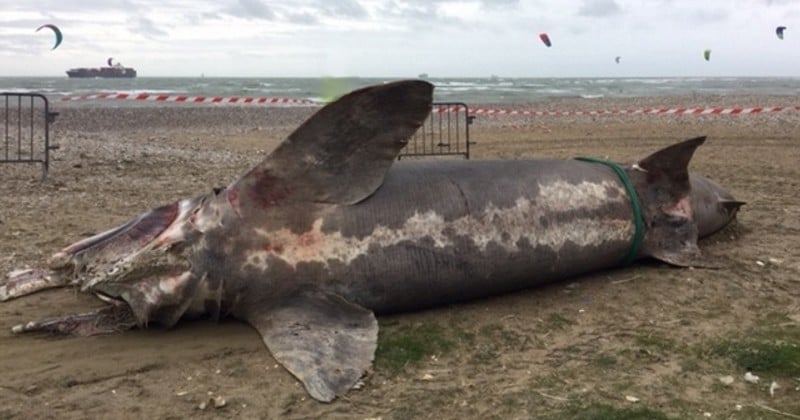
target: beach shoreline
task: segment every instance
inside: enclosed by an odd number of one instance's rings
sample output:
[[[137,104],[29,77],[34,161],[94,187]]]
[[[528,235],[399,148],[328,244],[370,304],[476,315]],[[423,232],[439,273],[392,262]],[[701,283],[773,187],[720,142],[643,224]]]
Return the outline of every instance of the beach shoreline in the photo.
[[[667,98],[671,96],[701,97],[708,95],[730,96],[744,94],[768,95],[799,94],[800,90],[800,77],[698,77],[438,77],[424,78],[436,86],[434,96],[437,101],[459,101],[469,103],[517,104],[542,103],[560,99],[625,99],[654,96]],[[132,79],[71,79],[63,77],[26,78],[22,77],[0,77],[0,91],[37,92],[48,94],[53,98],[100,94],[106,95],[123,94],[135,96],[140,94],[197,97],[238,97],[273,98],[319,101],[360,87],[413,77],[394,76],[390,77],[319,77],[315,78],[225,77],[198,78],[194,77],[144,77]]]

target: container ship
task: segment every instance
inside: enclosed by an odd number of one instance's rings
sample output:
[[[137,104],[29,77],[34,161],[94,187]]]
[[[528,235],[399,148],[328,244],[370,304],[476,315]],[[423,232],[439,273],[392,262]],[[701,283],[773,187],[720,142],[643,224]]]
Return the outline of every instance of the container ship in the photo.
[[[112,58],[108,58],[107,62],[108,66],[96,68],[74,68],[66,71],[69,78],[133,78],[137,76],[137,73],[135,69],[130,67],[125,67],[120,63],[112,64]]]

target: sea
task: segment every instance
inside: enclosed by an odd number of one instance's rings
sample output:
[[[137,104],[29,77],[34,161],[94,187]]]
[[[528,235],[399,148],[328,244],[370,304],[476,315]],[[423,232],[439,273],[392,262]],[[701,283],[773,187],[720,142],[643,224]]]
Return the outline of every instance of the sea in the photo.
[[[743,94],[761,94],[794,95],[800,94],[800,77],[698,77],[586,78],[511,78],[493,76],[482,78],[422,77],[435,85],[435,102],[494,103],[514,104],[543,101],[554,97],[579,98],[631,97],[670,95],[715,94],[720,95]],[[208,77],[141,77],[130,79],[72,79],[65,77],[0,77],[0,92],[28,92],[41,93],[53,99],[67,96],[102,93],[142,93],[178,95],[274,97],[326,101],[358,87],[387,82],[399,78],[365,77],[325,78],[240,78]]]

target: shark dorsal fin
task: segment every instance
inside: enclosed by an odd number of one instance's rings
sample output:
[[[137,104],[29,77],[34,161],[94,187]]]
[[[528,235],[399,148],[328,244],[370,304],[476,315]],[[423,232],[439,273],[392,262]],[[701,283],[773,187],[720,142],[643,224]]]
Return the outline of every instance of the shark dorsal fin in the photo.
[[[258,165],[236,182],[241,207],[252,205],[266,207],[279,204],[284,201],[342,204],[353,204],[367,198],[382,184],[385,174],[402,148],[430,113],[433,87],[429,82],[411,80],[396,82],[359,89],[348,94],[321,109],[297,129]]]
[[[677,187],[683,190],[679,192],[675,190],[676,193],[683,194],[690,190],[688,165],[696,149],[705,142],[706,136],[701,136],[668,146],[640,160],[637,165],[650,174],[650,178],[661,178],[669,182],[673,189]]]

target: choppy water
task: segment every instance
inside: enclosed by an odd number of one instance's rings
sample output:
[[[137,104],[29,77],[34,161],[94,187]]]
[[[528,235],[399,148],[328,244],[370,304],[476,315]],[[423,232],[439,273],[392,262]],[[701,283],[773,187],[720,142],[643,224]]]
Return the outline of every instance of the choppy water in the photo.
[[[589,98],[612,97],[633,97],[692,94],[800,94],[800,78],[627,78],[433,78],[427,79],[436,85],[435,100],[474,103],[520,103],[533,102],[555,97],[578,97]],[[392,80],[385,78],[183,78],[158,78],[144,77],[132,79],[71,79],[64,77],[0,77],[0,92],[39,92],[53,97],[101,92],[154,93],[217,96],[265,96],[324,100],[358,87]]]

